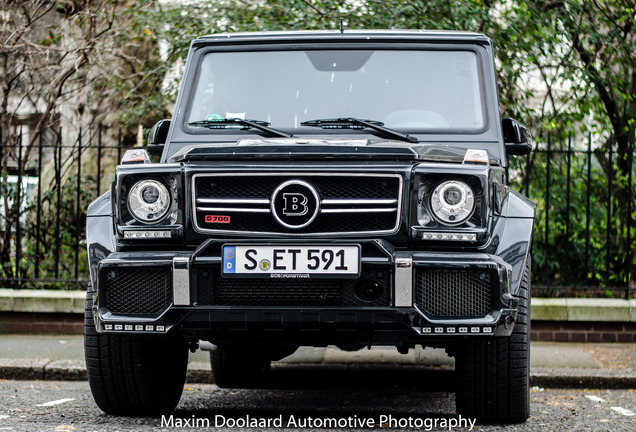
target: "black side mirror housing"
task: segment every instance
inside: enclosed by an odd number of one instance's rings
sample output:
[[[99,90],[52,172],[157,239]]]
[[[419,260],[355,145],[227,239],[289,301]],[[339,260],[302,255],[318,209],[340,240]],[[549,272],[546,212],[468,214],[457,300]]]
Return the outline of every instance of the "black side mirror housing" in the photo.
[[[156,123],[150,131],[147,149],[149,154],[156,156],[160,156],[162,154],[164,146],[166,142],[169,129],[170,128],[171,120],[167,119],[163,119]]]
[[[502,126],[506,151],[508,155],[526,155],[531,153],[532,149],[532,136],[526,127],[522,124],[513,119],[507,118],[502,119]]]

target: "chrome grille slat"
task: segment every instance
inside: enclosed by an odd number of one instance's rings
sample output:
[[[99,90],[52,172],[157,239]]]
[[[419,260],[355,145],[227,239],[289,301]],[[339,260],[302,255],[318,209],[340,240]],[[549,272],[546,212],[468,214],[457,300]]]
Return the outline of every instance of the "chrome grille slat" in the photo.
[[[361,209],[351,208],[349,209],[322,209],[320,213],[327,214],[352,213],[392,213],[398,210],[394,208],[365,208]]]
[[[270,209],[266,208],[261,209],[257,208],[238,208],[205,207],[197,207],[197,211],[201,211],[234,212],[257,213],[270,213]]]
[[[197,204],[201,203],[202,204],[246,204],[244,205],[252,204],[256,204],[269,205],[271,200],[265,199],[220,199],[200,198],[196,199]]]
[[[321,201],[323,205],[396,205],[398,202],[398,200],[389,200],[379,199],[375,200],[371,199],[362,199],[358,200],[352,199],[325,199]]]

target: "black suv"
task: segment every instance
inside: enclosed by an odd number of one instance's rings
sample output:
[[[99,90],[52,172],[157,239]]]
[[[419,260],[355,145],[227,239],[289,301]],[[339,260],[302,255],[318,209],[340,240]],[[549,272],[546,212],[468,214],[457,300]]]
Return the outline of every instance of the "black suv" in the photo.
[[[221,387],[258,386],[272,361],[290,355],[300,346],[336,346],[350,350],[376,345],[395,346],[403,354],[416,345],[445,348],[456,360],[458,414],[490,422],[522,422],[529,416],[529,305],[530,250],[535,204],[507,187],[508,155],[529,153],[532,144],[526,129],[516,121],[500,117],[492,41],[479,33],[399,31],[324,31],[211,35],[193,41],[172,120],[160,121],[151,132],[147,151],[160,159],[153,164],[144,148],[127,152],[118,167],[112,190],[98,198],[88,209],[87,233],[91,283],[87,295],[85,341],[89,382],[98,407],[111,414],[150,414],[171,411],[179,401],[186,373],[188,352],[202,340],[215,344],[210,356],[214,381]]]

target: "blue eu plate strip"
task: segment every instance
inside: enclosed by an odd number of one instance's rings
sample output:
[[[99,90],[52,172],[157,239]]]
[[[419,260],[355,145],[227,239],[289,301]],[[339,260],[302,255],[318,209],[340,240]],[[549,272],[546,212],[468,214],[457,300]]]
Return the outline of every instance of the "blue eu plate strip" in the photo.
[[[236,261],[236,246],[225,246],[223,252],[223,273],[235,273]]]

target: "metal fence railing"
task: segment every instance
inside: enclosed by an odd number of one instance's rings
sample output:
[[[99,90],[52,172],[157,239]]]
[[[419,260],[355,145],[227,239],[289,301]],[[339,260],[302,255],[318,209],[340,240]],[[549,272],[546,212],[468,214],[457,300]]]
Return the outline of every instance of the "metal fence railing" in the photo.
[[[80,130],[75,139],[64,145],[63,130],[49,130],[32,140],[33,145],[29,147],[25,142],[28,134],[20,129],[5,143],[0,142],[0,153],[3,157],[2,166],[4,174],[0,180],[0,287],[26,288],[76,289],[85,286],[88,281],[88,273],[84,232],[87,205],[94,199],[111,183],[114,177],[114,168],[124,149],[121,130],[115,132],[114,144],[106,145],[103,139],[104,133],[101,127],[92,132]]]
[[[533,291],[546,295],[565,295],[569,296],[596,295],[629,297],[634,295],[634,279],[636,272],[635,249],[633,243],[636,210],[633,179],[634,163],[634,136],[627,147],[620,153],[611,137],[609,146],[595,146],[591,133],[577,140],[571,134],[558,141],[551,135],[547,135],[529,157],[512,159],[510,171],[512,186],[538,203],[533,245]]]
[[[571,135],[559,140],[548,134],[528,157],[512,157],[509,172],[512,187],[528,196],[538,204],[533,245],[533,290],[535,295],[556,296],[594,296],[635,297],[636,258],[633,244],[636,206],[634,202],[634,137],[626,151],[618,151],[615,145],[603,146],[593,142],[591,135],[577,138]],[[19,130],[5,143],[0,142],[3,175],[0,181],[0,287],[76,289],[87,284],[87,265],[84,234],[85,214],[88,204],[110,186],[114,176],[114,169],[124,150],[121,131],[98,128],[93,131],[81,131],[71,140],[62,140],[62,130],[50,131],[28,141],[35,143],[29,149],[25,142],[26,134]]]

